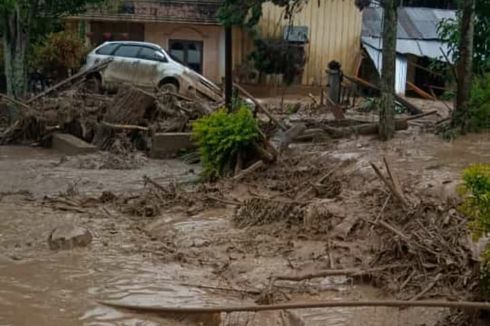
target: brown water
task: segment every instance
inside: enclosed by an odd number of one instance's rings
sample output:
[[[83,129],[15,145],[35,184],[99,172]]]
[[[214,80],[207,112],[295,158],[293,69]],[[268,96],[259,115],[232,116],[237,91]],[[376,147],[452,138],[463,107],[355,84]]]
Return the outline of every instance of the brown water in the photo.
[[[195,321],[179,316],[164,316],[138,315],[113,309],[99,304],[97,300],[113,300],[133,305],[194,306],[225,304],[252,303],[251,299],[234,292],[205,289],[191,284],[230,287],[265,279],[273,272],[279,272],[288,267],[288,261],[279,255],[270,254],[275,244],[271,237],[269,247],[260,247],[232,262],[230,269],[235,272],[237,284],[226,284],[215,272],[216,268],[198,259],[200,251],[208,257],[220,254],[221,247],[208,248],[206,243],[218,239],[224,243],[232,241],[245,241],[247,236],[231,228],[226,211],[213,211],[190,218],[171,214],[154,222],[150,228],[171,237],[185,249],[194,251],[197,258],[191,263],[167,262],[164,255],[158,255],[158,245],[153,245],[149,251],[142,250],[141,243],[153,243],[134,228],[134,221],[116,215],[112,218],[100,218],[93,212],[81,215],[56,211],[40,206],[38,202],[12,196],[0,199],[0,326],[35,325],[43,326],[62,325],[198,325]],[[139,189],[143,186],[141,179],[145,174],[163,180],[189,176],[189,167],[177,161],[155,161],[140,169],[126,171],[73,169],[58,166],[61,155],[45,150],[28,148],[0,147],[0,192],[28,190],[39,196],[65,191],[72,181],[80,180],[80,192],[99,193],[103,190],[124,191]],[[389,145],[374,143],[366,137],[340,144],[334,152],[329,148],[328,154],[358,159],[360,163],[378,159],[383,154],[390,155],[397,169],[408,169],[414,174],[429,173],[455,179],[459,174],[461,169],[472,163],[490,162],[490,138],[488,134],[467,136],[452,143],[445,143],[432,136],[414,134],[398,138]],[[239,313],[223,317],[222,325],[301,325],[293,320],[302,320],[305,325],[360,326],[433,324],[442,310],[371,308],[337,309],[311,309],[290,312],[287,319],[277,313],[250,314],[243,319]],[[47,235],[54,226],[67,221],[72,221],[90,228],[94,234],[93,244],[88,248],[56,253],[49,251],[46,244]],[[327,291],[309,295],[294,295],[293,301],[384,299],[383,294],[371,287],[353,286],[341,278],[323,280],[322,284]]]

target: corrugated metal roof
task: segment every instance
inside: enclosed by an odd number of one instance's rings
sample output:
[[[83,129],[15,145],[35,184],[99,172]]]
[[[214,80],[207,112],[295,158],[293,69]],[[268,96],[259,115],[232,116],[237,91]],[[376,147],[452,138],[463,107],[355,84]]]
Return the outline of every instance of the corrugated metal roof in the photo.
[[[397,33],[398,39],[431,40],[439,40],[437,29],[440,22],[444,19],[456,18],[456,12],[452,10],[447,10],[428,8],[403,7],[398,9],[398,24]],[[363,23],[362,36],[371,37],[381,37],[382,33],[382,19],[383,9],[379,7],[370,7],[363,10]]]
[[[448,53],[448,49],[447,45],[437,40],[427,40],[405,39],[397,39],[397,53],[402,54],[412,54],[421,57],[425,56],[441,61],[446,61],[443,56],[442,51],[447,54]],[[377,37],[370,37],[362,36],[362,42],[366,49],[369,47],[373,48],[379,51],[383,48],[383,42],[381,38]]]

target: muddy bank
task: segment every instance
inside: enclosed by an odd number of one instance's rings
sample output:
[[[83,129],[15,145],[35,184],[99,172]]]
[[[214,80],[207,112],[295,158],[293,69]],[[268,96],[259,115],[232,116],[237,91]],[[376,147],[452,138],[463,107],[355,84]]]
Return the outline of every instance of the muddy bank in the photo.
[[[161,161],[148,159],[139,155],[135,157],[121,157],[107,153],[102,153],[79,156],[66,156],[53,150],[40,148],[34,148],[26,146],[1,146],[0,151],[0,174],[2,178],[0,185],[0,192],[9,192],[28,191],[37,197],[62,193],[74,188],[81,193],[99,194],[106,189],[115,192],[129,191],[142,189],[144,185],[142,177],[146,175],[165,184],[174,180],[185,182],[196,180],[200,170],[199,166],[188,165],[181,161],[175,160],[169,160]]]
[[[363,266],[376,255],[372,249],[379,238],[378,231],[363,220],[378,217],[392,219],[399,210],[395,202],[390,202],[384,212],[380,211],[389,193],[371,169],[369,161],[380,164],[382,156],[388,157],[408,198],[429,197],[449,209],[462,168],[471,163],[488,161],[487,151],[490,141],[488,135],[471,136],[453,144],[445,143],[434,137],[413,131],[401,134],[387,145],[365,137],[339,142],[294,145],[286,160],[239,183],[231,181],[195,186],[169,187],[170,181],[194,177],[197,170],[178,161],[148,161],[140,168],[128,170],[88,169],[74,161],[62,161],[60,155],[48,151],[29,148],[0,147],[0,173],[3,179],[0,206],[0,312],[0,324],[11,325],[197,325],[201,322],[210,325],[434,325],[447,310],[368,308],[344,309],[313,309],[301,311],[211,316],[159,316],[139,315],[106,307],[97,303],[98,300],[112,300],[133,305],[210,306],[216,304],[253,303],[266,297],[275,301],[363,300],[394,298],[400,293],[388,290],[374,278],[329,277],[299,282],[277,282],[272,293],[266,291],[271,275],[304,273],[327,269]],[[93,233],[91,246],[70,251],[51,251],[46,241],[51,230],[59,224],[68,222],[83,226]],[[276,208],[253,203],[262,197],[270,202],[293,199],[301,193],[300,202],[308,202],[309,207],[299,219],[297,213],[291,213],[286,220],[269,212]],[[329,178],[328,187],[321,187],[303,195],[305,188],[333,169],[342,164]],[[251,223],[237,223],[238,217],[261,215],[272,218]],[[407,286],[407,295],[416,295],[424,284],[416,282]],[[237,205],[228,203],[252,201],[247,212],[238,213]],[[428,293],[429,298],[449,297],[436,286],[436,291]],[[78,192],[66,193],[67,188],[79,177]],[[144,180],[145,175],[165,188],[163,192]],[[34,195],[13,193],[26,189]]]

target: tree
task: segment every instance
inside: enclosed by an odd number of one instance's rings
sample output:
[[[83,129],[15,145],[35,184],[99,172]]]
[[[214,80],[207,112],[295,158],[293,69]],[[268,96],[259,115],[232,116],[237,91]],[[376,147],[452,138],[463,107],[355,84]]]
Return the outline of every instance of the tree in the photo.
[[[28,49],[30,45],[31,33],[48,20],[52,20],[61,16],[76,13],[84,9],[86,5],[98,2],[102,0],[3,0],[0,3],[0,23],[3,40],[5,72],[7,87],[7,94],[15,98],[21,98],[25,97],[27,85],[26,56]]]
[[[473,49],[474,39],[475,17],[475,0],[464,0],[462,6],[462,12],[460,30],[459,60],[457,64],[457,86],[456,105],[452,119],[452,127],[460,126],[463,133],[466,132],[466,121],[468,116],[472,82],[473,70]]]
[[[397,0],[383,0],[383,39],[381,89],[380,113],[379,130],[379,135],[382,140],[388,140],[394,137],[395,131],[395,101],[394,97],[395,91],[396,50],[397,32]]]
[[[475,7],[474,31],[473,58],[473,70],[475,74],[481,75],[490,71],[490,58],[487,56],[490,51],[490,0],[476,0]],[[455,19],[444,19],[438,27],[439,36],[447,45],[449,49],[449,57],[455,62],[459,61],[460,53],[459,49],[461,38],[461,31],[462,15],[463,11],[459,10]]]

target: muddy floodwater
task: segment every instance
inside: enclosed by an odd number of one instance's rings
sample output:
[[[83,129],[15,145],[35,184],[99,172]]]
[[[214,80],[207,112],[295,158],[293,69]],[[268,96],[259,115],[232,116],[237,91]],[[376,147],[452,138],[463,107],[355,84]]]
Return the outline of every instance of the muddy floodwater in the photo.
[[[236,289],[260,291],[260,283],[270,275],[288,269],[292,262],[277,247],[290,247],[298,257],[310,257],[326,246],[321,240],[306,240],[291,244],[264,233],[251,242],[249,251],[231,254],[228,263],[221,265],[217,264],[230,246],[249,241],[246,230],[235,228],[230,219],[234,208],[214,208],[182,214],[185,209],[164,211],[151,221],[127,216],[116,211],[91,208],[84,211],[59,210],[44,204],[43,197],[65,192],[76,184],[77,193],[98,197],[104,190],[116,193],[136,192],[144,188],[143,175],[164,184],[173,181],[185,183],[195,181],[200,168],[175,160],[155,161],[146,159],[140,167],[128,170],[94,169],[50,150],[25,147],[0,147],[0,326],[109,325],[273,325],[389,326],[433,325],[445,311],[441,309],[345,308],[297,310],[293,311],[211,316],[153,315],[132,313],[107,307],[99,302],[106,300],[136,305],[183,307],[254,304],[250,296]],[[457,182],[462,169],[472,163],[490,163],[490,134],[465,136],[452,143],[444,142],[434,136],[415,133],[407,135],[401,134],[389,145],[378,143],[367,137],[338,143],[333,150],[331,145],[324,150],[325,154],[340,159],[355,159],[361,169],[381,154],[389,156],[397,170],[406,169],[406,178],[423,174],[428,183],[435,178]],[[321,300],[347,300],[389,299],[380,290],[368,285],[356,285],[343,277],[319,279],[315,292],[290,295],[291,302],[313,302]],[[62,223],[75,223],[91,230],[94,239],[89,247],[57,252],[49,249],[47,239],[52,229]],[[168,259],[167,241],[171,240],[186,255],[184,260]],[[319,145],[296,145],[307,151],[322,150]]]

